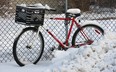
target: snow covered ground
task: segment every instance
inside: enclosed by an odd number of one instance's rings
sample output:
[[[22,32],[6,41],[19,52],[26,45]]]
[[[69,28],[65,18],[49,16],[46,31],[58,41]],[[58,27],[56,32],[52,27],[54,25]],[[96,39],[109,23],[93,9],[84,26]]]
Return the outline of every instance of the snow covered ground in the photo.
[[[78,48],[71,48],[66,51],[61,51],[55,50],[53,53],[54,57],[51,61],[39,62],[36,65],[30,64],[23,67],[19,67],[15,62],[15,61],[10,62],[6,63],[1,63],[0,66],[0,72],[116,72],[116,33],[112,32],[108,32],[105,36],[103,40],[98,43],[94,44],[90,46],[88,45]]]
[[[19,67],[15,62],[15,61],[4,63],[0,63],[0,72],[116,72],[116,33],[111,32],[107,32],[107,34],[101,42],[94,44],[90,46],[84,46],[80,48],[71,48],[66,51],[58,51],[56,50],[52,53],[54,57],[51,61],[43,61],[37,63],[39,64],[33,65],[34,64],[27,65],[23,67]],[[0,29],[1,29],[0,35],[1,34],[2,34],[0,37],[0,48],[1,52],[0,54],[5,53],[3,54],[7,53],[8,57],[7,58],[4,54],[1,58],[5,58],[5,60],[11,59],[12,61],[12,53],[11,48],[12,50],[12,44],[14,40],[11,38],[15,38],[18,33],[19,35],[20,31],[26,26],[18,26],[18,28],[16,23],[14,23],[14,19],[10,20],[10,19],[3,20],[5,19],[0,19],[1,23]],[[48,24],[50,22],[45,21],[46,23],[45,27],[49,29],[49,28],[55,30],[53,31],[58,31],[54,33],[58,33],[60,38],[63,33],[59,34],[60,31],[60,29],[63,29],[64,24],[63,26],[60,25],[64,22],[62,21],[58,22],[56,21],[52,21],[52,23]],[[116,25],[115,27],[116,21],[111,19],[109,20],[98,20],[98,21],[102,26],[103,24],[104,29],[107,30],[115,31],[116,29]],[[95,19],[93,18],[96,17],[96,19],[103,18],[101,17],[106,18],[112,16],[110,17],[115,17],[115,14],[110,15],[112,14],[108,13],[106,17],[106,14],[97,14],[93,13],[89,14],[83,13],[84,14],[80,17],[83,19]],[[49,43],[47,42],[51,43],[51,41],[47,41],[49,40],[47,38],[46,42]],[[53,45],[51,44],[49,44],[49,47]],[[57,23],[57,28],[55,28],[56,26]],[[50,15],[50,17],[52,16],[54,15]],[[47,48],[48,44],[47,46],[44,48]],[[63,30],[64,32],[65,30],[65,29]],[[4,60],[2,59],[0,59],[0,60]],[[8,23],[5,22],[7,21]],[[111,26],[113,27],[108,27]],[[8,42],[3,42],[6,41]],[[4,48],[5,50],[2,49]],[[61,14],[60,16],[62,16]],[[56,24],[54,24],[55,22]],[[12,25],[12,29],[11,27]],[[63,39],[65,39],[64,37]],[[89,18],[88,17],[89,15]]]

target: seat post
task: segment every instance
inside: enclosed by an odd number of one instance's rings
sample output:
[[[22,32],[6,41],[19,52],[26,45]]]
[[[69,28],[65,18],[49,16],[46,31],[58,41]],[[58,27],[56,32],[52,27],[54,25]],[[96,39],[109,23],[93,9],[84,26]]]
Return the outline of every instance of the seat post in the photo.
[[[69,17],[67,15],[68,4],[68,0],[65,0],[65,18]],[[65,20],[65,27],[66,37],[67,39],[68,31],[68,22],[69,21]]]

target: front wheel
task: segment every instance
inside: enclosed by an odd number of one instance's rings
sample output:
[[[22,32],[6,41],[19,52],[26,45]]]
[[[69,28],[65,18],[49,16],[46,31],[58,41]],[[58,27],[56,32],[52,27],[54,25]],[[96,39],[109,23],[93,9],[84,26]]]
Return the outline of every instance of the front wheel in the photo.
[[[24,29],[23,30],[20,34],[15,40],[13,46],[13,55],[15,60],[18,65],[23,66],[30,63],[36,64],[40,59],[44,50],[44,40],[42,35],[41,32],[38,32],[38,29],[33,27],[29,27]]]
[[[74,34],[72,40],[72,46],[76,46],[74,47],[78,46],[77,47],[88,44],[88,45],[92,45],[90,44],[95,43],[102,39],[102,38],[104,34],[104,30],[100,27],[96,25],[90,24],[86,25],[85,25],[80,28],[77,29]]]

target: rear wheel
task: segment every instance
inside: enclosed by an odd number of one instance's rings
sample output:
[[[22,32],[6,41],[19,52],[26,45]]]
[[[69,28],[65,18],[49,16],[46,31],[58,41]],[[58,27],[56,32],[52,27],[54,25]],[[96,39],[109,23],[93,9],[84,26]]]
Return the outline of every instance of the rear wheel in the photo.
[[[75,46],[79,47],[86,44],[91,45],[94,41],[94,43],[97,42],[102,39],[102,38],[104,34],[104,30],[100,27],[96,25],[90,24],[86,25],[85,25],[75,31],[75,32],[72,39],[72,46],[73,46],[77,47]]]
[[[32,63],[35,64],[39,61],[41,57],[44,50],[44,40],[42,35],[40,31],[38,34],[38,29],[37,29],[33,27],[27,27],[29,28],[25,28],[15,40],[13,46],[13,55],[15,60],[18,65],[23,66],[26,64]]]

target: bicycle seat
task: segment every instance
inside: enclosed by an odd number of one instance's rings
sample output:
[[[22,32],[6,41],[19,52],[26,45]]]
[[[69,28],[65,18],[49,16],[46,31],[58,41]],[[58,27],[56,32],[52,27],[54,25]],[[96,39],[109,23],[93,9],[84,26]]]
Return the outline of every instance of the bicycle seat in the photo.
[[[81,10],[77,8],[73,8],[75,9],[69,9],[68,8],[67,13],[76,14],[80,14],[81,12]]]
[[[69,9],[67,10],[67,14],[71,15],[70,14],[75,15],[75,17],[80,16],[81,10],[77,8],[71,8],[73,9]]]

